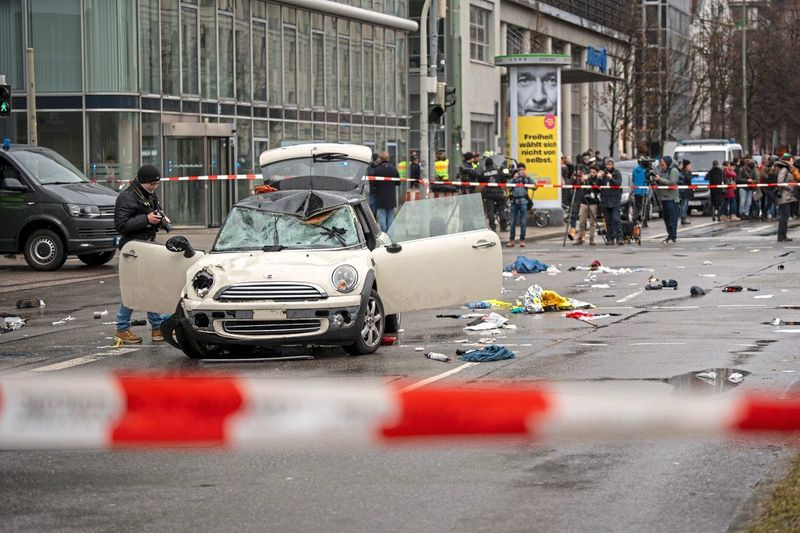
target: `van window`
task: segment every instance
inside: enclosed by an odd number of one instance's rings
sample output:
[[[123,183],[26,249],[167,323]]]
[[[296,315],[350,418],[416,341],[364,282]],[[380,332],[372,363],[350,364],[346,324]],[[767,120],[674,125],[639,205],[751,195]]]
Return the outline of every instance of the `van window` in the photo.
[[[713,161],[717,161],[721,166],[724,161],[729,159],[725,151],[675,151],[675,162],[687,159],[691,162],[693,172],[708,172],[712,167]]]
[[[17,150],[13,152],[14,156],[33,178],[43,185],[78,183],[89,181],[71,163],[54,151],[46,149]]]

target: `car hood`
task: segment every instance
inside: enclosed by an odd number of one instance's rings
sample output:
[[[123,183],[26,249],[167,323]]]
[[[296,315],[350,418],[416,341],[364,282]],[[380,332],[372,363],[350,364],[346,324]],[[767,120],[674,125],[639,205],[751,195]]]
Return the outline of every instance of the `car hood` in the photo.
[[[43,189],[60,197],[64,203],[104,206],[114,206],[118,193],[106,187],[92,183],[84,182],[77,183],[54,185],[42,185]]]
[[[279,281],[304,282],[317,284],[332,294],[334,290],[329,279],[335,268],[346,263],[356,268],[362,280],[369,269],[370,252],[363,248],[342,250],[285,250],[278,252],[259,252],[213,253],[205,256],[193,265],[187,275],[189,284],[197,271],[205,269],[213,273],[216,279],[215,288],[240,283]]]

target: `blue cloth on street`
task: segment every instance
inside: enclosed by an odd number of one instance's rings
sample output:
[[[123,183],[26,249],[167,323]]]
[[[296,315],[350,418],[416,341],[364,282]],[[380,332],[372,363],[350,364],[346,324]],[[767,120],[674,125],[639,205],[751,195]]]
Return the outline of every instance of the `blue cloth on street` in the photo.
[[[536,273],[546,271],[550,266],[536,259],[530,259],[519,255],[513,263],[505,266],[504,271],[508,272],[515,271],[521,274]]]
[[[458,359],[467,362],[484,362],[497,361],[507,359],[515,358],[515,353],[503,346],[499,345],[491,345],[482,349],[469,351],[459,356]]]

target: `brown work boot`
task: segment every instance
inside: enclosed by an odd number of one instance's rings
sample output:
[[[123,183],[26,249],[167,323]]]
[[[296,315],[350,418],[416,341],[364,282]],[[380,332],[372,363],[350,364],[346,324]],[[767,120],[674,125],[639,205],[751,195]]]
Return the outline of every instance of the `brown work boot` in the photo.
[[[156,328],[151,330],[151,338],[152,342],[162,342],[165,340],[161,332],[160,328]]]
[[[576,233],[576,229],[572,227],[570,227],[568,231],[567,236],[569,240],[574,240]]]
[[[121,330],[115,330],[115,339],[121,340],[125,344],[137,344],[142,343],[142,338],[136,335],[129,330],[119,331]]]
[[[584,243],[584,239],[580,237],[578,239],[573,242],[573,246],[576,246],[581,245]]]

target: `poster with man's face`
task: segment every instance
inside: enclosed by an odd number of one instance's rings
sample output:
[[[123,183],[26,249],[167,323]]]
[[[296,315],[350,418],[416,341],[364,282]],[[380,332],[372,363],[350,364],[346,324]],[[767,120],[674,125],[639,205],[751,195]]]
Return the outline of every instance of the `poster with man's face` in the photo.
[[[509,65],[509,92],[508,99],[510,110],[512,157],[525,164],[530,175],[541,185],[548,184],[557,185],[560,181],[559,142],[560,84],[560,64],[529,64]],[[536,205],[540,207],[557,207],[560,203],[560,189],[556,187],[540,187],[535,194]]]

